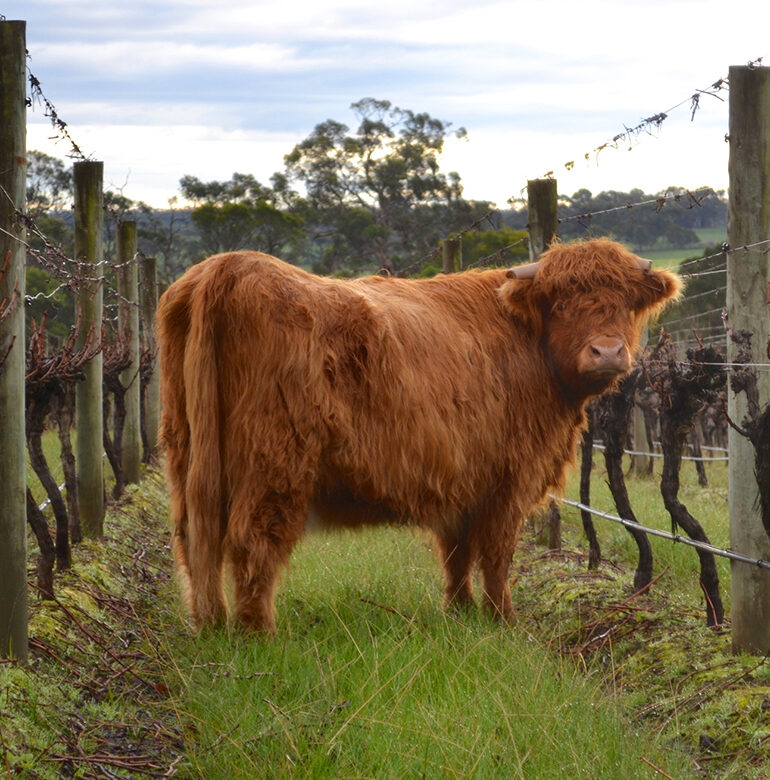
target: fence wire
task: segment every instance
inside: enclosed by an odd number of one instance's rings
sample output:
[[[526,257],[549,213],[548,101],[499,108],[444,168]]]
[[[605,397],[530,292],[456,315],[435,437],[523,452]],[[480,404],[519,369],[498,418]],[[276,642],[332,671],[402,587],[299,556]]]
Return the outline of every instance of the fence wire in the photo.
[[[709,462],[729,461],[729,457],[725,456],[704,457],[682,456],[679,458],[684,461],[690,461],[710,463]],[[661,453],[656,453],[623,449],[624,454],[634,456],[641,456],[657,458],[662,458],[665,456]],[[593,448],[602,451],[606,449],[605,445],[593,443]]]
[[[620,524],[632,529],[697,548],[728,559],[770,570],[770,561],[753,558],[742,553],[720,548],[704,542],[700,542],[680,535],[649,527],[602,511],[585,504],[549,494],[551,498],[558,502],[586,511],[594,515]]]

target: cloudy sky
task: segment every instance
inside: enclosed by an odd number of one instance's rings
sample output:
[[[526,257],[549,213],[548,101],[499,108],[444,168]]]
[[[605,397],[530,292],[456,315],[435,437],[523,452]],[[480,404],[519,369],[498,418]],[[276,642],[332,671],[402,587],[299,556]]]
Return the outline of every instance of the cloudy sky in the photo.
[[[658,191],[668,186],[727,188],[727,91],[715,97],[703,93],[693,121],[690,96],[728,75],[728,68],[763,57],[770,66],[770,8],[766,0],[533,0],[387,0],[215,0],[0,0],[0,16],[26,21],[30,70],[85,154],[105,162],[105,187],[158,206],[178,194],[178,180],[187,173],[208,181],[229,179],[233,172],[251,173],[266,184],[272,173],[283,168],[283,156],[325,118],[355,124],[349,104],[365,97],[390,100],[395,106],[429,114],[468,130],[468,139],[450,141],[441,168],[460,172],[466,196],[505,204],[507,197],[520,195],[528,180],[554,171],[561,192],[570,194],[581,188]],[[28,112],[28,147],[66,159],[69,145],[52,139],[53,130],[40,104]],[[594,150],[627,128],[678,105],[658,130],[647,131],[596,154]]]

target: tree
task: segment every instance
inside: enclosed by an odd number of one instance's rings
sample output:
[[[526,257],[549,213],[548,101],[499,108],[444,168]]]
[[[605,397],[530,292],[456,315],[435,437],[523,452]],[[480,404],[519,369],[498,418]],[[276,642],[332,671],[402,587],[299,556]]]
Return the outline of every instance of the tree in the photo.
[[[694,247],[700,244],[695,229],[712,228],[726,229],[727,215],[727,200],[724,192],[703,189],[693,192],[680,187],[670,187],[656,194],[648,194],[639,189],[633,189],[629,192],[607,191],[594,195],[587,189],[580,189],[570,196],[559,195],[560,236],[568,240],[578,237],[606,235],[628,244],[638,250]],[[526,203],[523,199],[511,199],[512,209],[503,215],[504,223],[513,228],[525,228],[528,222]]]
[[[359,121],[354,133],[343,123],[330,119],[317,125],[311,134],[284,158],[288,180],[301,182],[305,188],[312,221],[317,227],[315,236],[325,242],[324,263],[330,271],[341,264],[355,270],[368,265],[382,266],[392,270],[408,263],[455,229],[468,226],[458,223],[479,208],[463,200],[459,174],[440,172],[439,157],[452,125],[429,115],[395,107],[388,101],[365,98],[350,106]],[[461,128],[454,134],[464,138],[465,130]]]
[[[527,231],[503,227],[498,230],[470,231],[464,235],[462,240],[463,254],[463,263],[465,267],[476,265],[484,258],[490,258],[487,263],[498,266],[515,264],[527,260],[529,256]]]
[[[275,191],[262,185],[252,175],[235,172],[229,181],[203,182],[196,177],[187,175],[180,180],[180,189],[184,197],[195,204],[191,217],[198,231],[205,251],[210,254],[246,248],[257,249],[273,254],[285,254],[282,250],[290,248],[302,238],[302,217],[294,212],[291,203],[293,197],[289,190],[285,179],[278,179],[279,189]]]
[[[697,246],[699,242],[694,227],[717,227],[726,224],[726,205],[722,193],[689,193],[683,188],[671,187],[654,195],[646,194],[641,189],[633,189],[629,192],[605,191],[595,196],[588,190],[581,189],[572,196],[560,196],[560,235],[566,239],[588,235],[608,235],[639,250],[655,248]]]
[[[72,170],[65,168],[63,161],[36,150],[32,150],[27,153],[27,212],[35,216],[53,210],[61,210],[67,207],[72,200],[73,192],[73,181]]]
[[[49,338],[65,338],[75,321],[75,308],[72,293],[62,288],[63,279],[52,273],[51,262],[60,263],[59,259],[46,260],[45,256],[57,252],[66,257],[71,257],[73,250],[73,234],[71,226],[61,216],[69,208],[73,195],[73,172],[65,167],[63,161],[36,150],[30,150],[27,155],[27,213],[31,217],[33,226],[28,232],[28,242],[32,251],[27,254],[27,294],[30,298],[25,307],[25,313],[28,321],[27,332],[31,332],[31,322],[40,323],[46,315]]]
[[[187,211],[177,209],[177,197],[171,197],[168,202],[168,209],[155,209],[144,203],[138,204],[138,240],[146,257],[156,257],[158,264],[158,275],[161,283],[168,285],[182,273],[186,267],[199,260],[204,253],[192,225]]]

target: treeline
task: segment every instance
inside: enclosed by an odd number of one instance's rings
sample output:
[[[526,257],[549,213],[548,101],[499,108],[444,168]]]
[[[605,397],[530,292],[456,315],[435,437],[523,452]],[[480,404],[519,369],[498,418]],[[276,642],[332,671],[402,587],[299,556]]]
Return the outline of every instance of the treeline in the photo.
[[[659,193],[649,194],[634,188],[630,192],[604,191],[595,196],[587,189],[578,190],[571,196],[559,195],[560,236],[566,240],[588,235],[609,235],[638,251],[692,247],[701,244],[695,231],[702,229],[727,229],[727,197],[725,192],[705,188],[690,192],[684,188],[672,186]],[[506,215],[506,223],[515,228],[524,229],[527,223],[526,201],[516,201],[517,210]]]
[[[174,197],[163,210],[130,200],[119,192],[105,191],[105,258],[114,255],[116,225],[127,218],[138,222],[138,241],[144,255],[157,257],[160,282],[169,283],[188,266],[213,253],[248,248],[265,251],[322,274],[353,275],[386,269],[391,273],[431,274],[439,269],[441,261],[435,250],[442,239],[462,233],[463,266],[490,262],[508,265],[526,259],[527,202],[513,199],[505,210],[496,210],[489,202],[464,199],[460,174],[440,171],[439,158],[449,135],[464,137],[465,131],[433,117],[392,106],[390,102],[366,98],[352,105],[358,126],[354,129],[332,119],[321,123],[284,158],[284,170],[274,174],[266,185],[250,174],[235,172],[229,180],[204,182],[192,175],[181,176],[179,190],[184,207]],[[638,190],[594,194],[584,189],[559,199],[560,235],[565,239],[587,235],[610,235],[637,250],[701,245],[694,229],[726,227],[726,200],[723,193],[704,192],[673,198],[670,191],[651,195]],[[42,251],[47,240],[72,256],[72,174],[62,161],[32,150],[28,163],[28,211],[36,226],[29,237],[32,248]],[[29,314],[38,321],[47,310],[49,333],[64,335],[72,324],[74,308],[65,289],[53,294],[56,285],[32,253],[28,277]],[[629,205],[649,201],[644,207]]]

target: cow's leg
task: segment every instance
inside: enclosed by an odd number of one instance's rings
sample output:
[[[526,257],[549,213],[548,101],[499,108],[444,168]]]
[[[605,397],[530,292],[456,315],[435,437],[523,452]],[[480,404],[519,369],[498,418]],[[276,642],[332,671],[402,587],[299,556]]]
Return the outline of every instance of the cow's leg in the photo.
[[[226,547],[234,584],[234,610],[236,618],[247,628],[258,632],[275,633],[274,602],[275,585],[281,571],[288,562],[293,548],[303,533],[305,515],[279,504],[265,502],[258,507],[244,527],[231,516]]]
[[[512,551],[511,553],[490,557],[482,554],[481,561],[481,567],[483,576],[485,605],[492,611],[494,616],[510,622],[514,617],[509,580]]]
[[[513,526],[493,528],[480,543],[480,566],[483,578],[485,604],[492,612],[495,617],[508,621],[512,620],[514,616],[510,588],[510,571],[513,554],[516,544],[520,523]]]
[[[459,528],[448,531],[437,532],[436,537],[446,579],[444,603],[446,607],[452,606],[469,607],[474,604],[473,593],[472,575],[474,556],[470,543],[468,523],[463,519]]]

